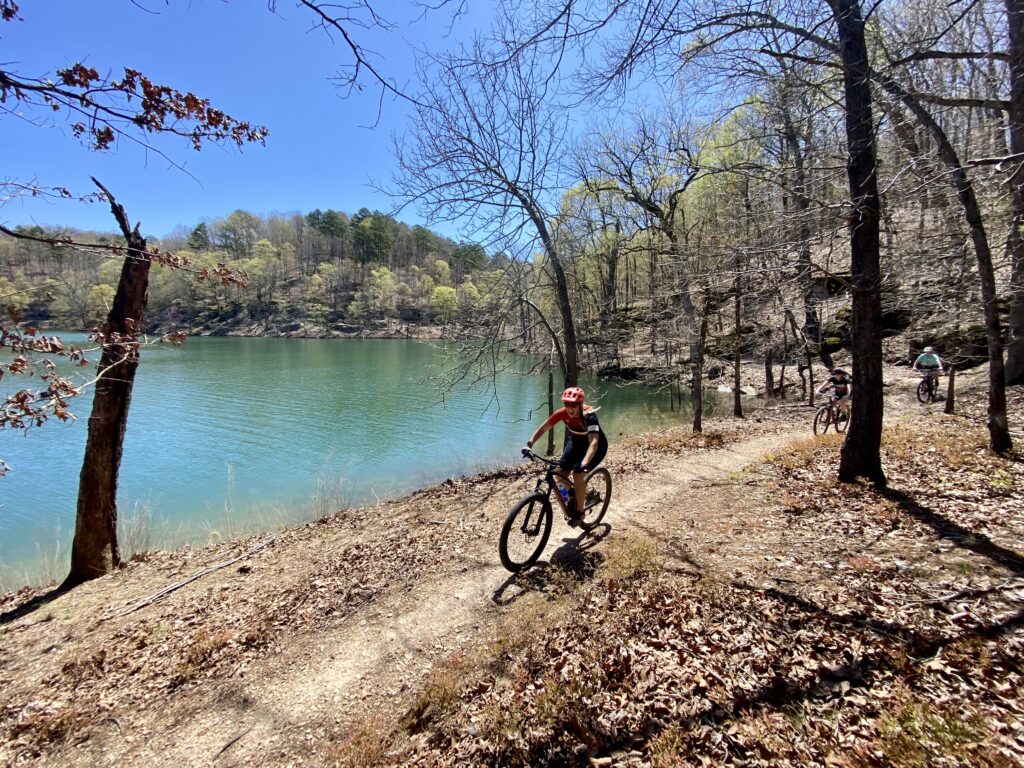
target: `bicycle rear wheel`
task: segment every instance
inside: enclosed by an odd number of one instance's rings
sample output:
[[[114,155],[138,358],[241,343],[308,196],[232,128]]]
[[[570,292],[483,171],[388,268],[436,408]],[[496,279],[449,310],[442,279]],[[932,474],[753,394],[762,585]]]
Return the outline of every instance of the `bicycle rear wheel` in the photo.
[[[820,407],[814,416],[813,425],[813,431],[815,435],[826,433],[831,422],[832,418],[832,412],[830,406],[827,404]]]
[[[589,531],[598,525],[603,518],[609,505],[612,491],[612,481],[609,471],[603,467],[599,467],[586,475],[586,484],[587,490],[583,514],[577,523],[585,531]]]
[[[552,527],[552,509],[547,494],[535,493],[520,500],[510,511],[502,528],[499,540],[499,556],[504,567],[514,573],[529,567],[536,562],[547,543]]]
[[[922,378],[917,387],[917,397],[920,403],[924,404],[930,399],[929,384],[929,378]]]

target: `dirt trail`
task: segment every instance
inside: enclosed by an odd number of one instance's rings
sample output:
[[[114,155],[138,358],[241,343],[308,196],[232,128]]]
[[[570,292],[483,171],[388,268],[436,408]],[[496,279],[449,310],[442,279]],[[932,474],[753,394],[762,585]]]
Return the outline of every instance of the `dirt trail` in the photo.
[[[430,670],[478,635],[492,630],[498,613],[529,587],[527,578],[512,578],[498,563],[495,538],[510,504],[527,490],[531,480],[520,475],[473,485],[457,497],[459,503],[437,506],[428,498],[386,505],[379,516],[317,541],[274,546],[250,568],[301,584],[317,584],[317,563],[327,564],[345,547],[382,537],[433,537],[451,552],[437,566],[418,573],[411,565],[408,580],[384,590],[331,627],[286,632],[272,652],[255,655],[230,677],[216,675],[170,695],[157,708],[121,709],[88,730],[88,739],[43,757],[47,765],[71,766],[129,764],[140,766],[318,764],[352,719],[419,684]],[[761,531],[736,543],[746,558],[751,548],[770,547],[777,537],[764,535],[773,526],[749,519],[732,501],[751,480],[741,471],[800,432],[756,436],[720,449],[660,454],[642,472],[626,465],[613,453],[609,464],[616,485],[605,525],[588,536],[558,520],[541,562],[571,559],[584,549],[599,553],[605,543],[637,532],[660,541],[666,553],[687,567],[730,567],[731,558],[719,551],[734,530]],[[232,590],[227,578],[200,580],[182,590]],[[374,525],[389,515],[394,525]],[[288,571],[303,568],[302,579]],[[151,607],[134,614],[143,619]],[[377,541],[388,553],[388,540]]]

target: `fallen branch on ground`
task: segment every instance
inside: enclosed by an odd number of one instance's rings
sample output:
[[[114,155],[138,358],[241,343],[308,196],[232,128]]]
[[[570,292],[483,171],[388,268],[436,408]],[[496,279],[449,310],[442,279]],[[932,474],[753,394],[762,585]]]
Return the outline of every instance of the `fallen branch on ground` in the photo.
[[[272,537],[233,559],[208,567],[189,577],[166,587],[132,606],[119,615],[124,616],[160,600],[180,588],[208,574],[224,568],[250,556],[274,543],[277,537]]]

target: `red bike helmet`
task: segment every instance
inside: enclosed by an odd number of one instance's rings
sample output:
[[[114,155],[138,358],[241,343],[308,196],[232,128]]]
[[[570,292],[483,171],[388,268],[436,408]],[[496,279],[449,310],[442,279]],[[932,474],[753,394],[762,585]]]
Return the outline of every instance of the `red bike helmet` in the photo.
[[[566,404],[582,404],[585,396],[584,390],[578,387],[569,387],[562,393],[561,398],[562,402]]]

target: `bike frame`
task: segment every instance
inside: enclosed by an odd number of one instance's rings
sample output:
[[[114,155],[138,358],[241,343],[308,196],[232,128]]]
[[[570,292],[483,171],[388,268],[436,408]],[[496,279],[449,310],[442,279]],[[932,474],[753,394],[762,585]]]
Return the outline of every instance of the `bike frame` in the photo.
[[[918,373],[921,374],[921,379],[928,382],[929,395],[933,396],[938,393],[939,385],[939,379],[943,372],[941,369],[934,369],[926,370],[918,369]]]
[[[839,402],[842,398],[833,393],[829,395],[828,404],[832,421],[834,422],[838,414],[844,412],[842,408],[840,407]],[[850,415],[846,412],[847,417]]]
[[[575,488],[570,476],[561,475],[561,468],[558,462],[546,458],[531,451],[528,457],[544,464],[546,468],[545,474],[537,479],[534,492],[542,491],[546,483],[546,493],[549,498],[553,496],[564,513],[568,518],[568,509],[560,494],[557,490],[556,474],[565,481],[571,494],[575,492]]]

